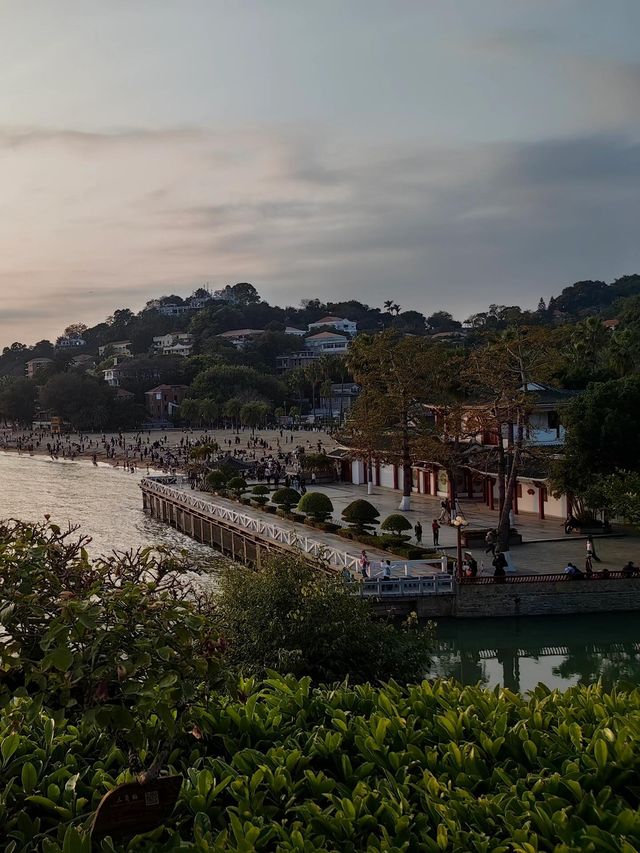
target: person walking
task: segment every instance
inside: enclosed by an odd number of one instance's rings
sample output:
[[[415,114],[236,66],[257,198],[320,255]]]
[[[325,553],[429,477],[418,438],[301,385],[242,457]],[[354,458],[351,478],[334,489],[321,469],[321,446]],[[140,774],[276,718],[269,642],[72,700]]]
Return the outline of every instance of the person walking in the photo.
[[[590,557],[597,562],[601,562],[601,560],[596,553],[592,537],[589,535],[586,541],[586,553],[587,557]]]
[[[359,561],[359,567],[363,582],[368,579],[369,575],[370,562],[367,555],[365,550],[363,548]]]
[[[417,544],[420,545],[422,542],[422,533],[423,531],[421,523],[417,521],[414,527],[414,532]]]
[[[485,542],[486,546],[485,553],[491,553],[495,556],[496,552],[496,548],[497,540],[496,534],[494,530],[488,530],[485,538]]]
[[[434,547],[439,545],[439,535],[440,525],[438,519],[433,519],[432,525],[433,543]]]

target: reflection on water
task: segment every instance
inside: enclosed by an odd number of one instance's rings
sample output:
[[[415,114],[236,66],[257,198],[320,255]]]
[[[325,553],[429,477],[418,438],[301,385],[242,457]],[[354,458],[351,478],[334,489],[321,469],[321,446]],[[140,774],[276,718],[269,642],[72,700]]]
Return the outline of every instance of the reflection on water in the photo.
[[[564,688],[576,684],[591,684],[599,679],[609,688],[621,681],[640,685],[640,644],[637,631],[637,613],[552,617],[525,617],[516,619],[444,620],[437,625],[437,650],[433,657],[432,676],[453,677],[466,684],[481,683],[491,687],[498,685],[505,686],[514,691],[529,691],[540,681],[552,688]]]
[[[143,512],[139,483],[141,474],[133,475],[109,466],[96,467],[86,462],[57,462],[44,457],[32,457],[6,453],[0,455],[0,519],[15,518],[26,521],[42,521],[45,514],[51,514],[51,520],[65,527],[68,522],[81,525],[81,532],[93,538],[89,550],[95,555],[106,554],[114,550],[126,550],[153,545],[161,545],[188,550],[195,556],[215,562],[221,560],[212,549],[197,543],[170,527],[154,520]]]

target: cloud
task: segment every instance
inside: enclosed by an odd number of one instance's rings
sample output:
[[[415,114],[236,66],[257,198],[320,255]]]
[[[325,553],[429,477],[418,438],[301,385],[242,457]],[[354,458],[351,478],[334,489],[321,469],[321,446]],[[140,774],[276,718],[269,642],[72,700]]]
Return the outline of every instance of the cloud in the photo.
[[[68,128],[25,127],[19,128],[0,125],[0,148],[14,149],[54,145],[61,145],[74,148],[93,149],[134,144],[147,145],[151,143],[168,143],[198,140],[204,131],[195,127],[154,128],[128,128],[100,131],[87,131]]]
[[[351,297],[377,305],[391,296],[404,307],[427,311],[447,309],[463,318],[493,302],[529,306],[583,277],[607,279],[640,269],[636,232],[640,203],[635,190],[640,176],[640,144],[625,135],[586,135],[528,143],[496,143],[452,147],[421,145],[339,145],[319,134],[313,145],[266,131],[260,136],[239,131],[166,139],[158,146],[130,145],[100,147],[85,155],[54,152],[55,143],[37,154],[24,147],[11,155],[20,186],[5,188],[6,226],[0,238],[0,287],[4,309],[0,319],[0,343],[54,336],[71,321],[100,322],[117,307],[140,308],[148,298],[169,292],[187,292],[205,281],[218,288],[232,281],[251,280],[265,298],[289,304],[314,295],[325,300]],[[309,176],[325,174],[331,179],[309,180]],[[238,138],[244,153],[237,157]]]

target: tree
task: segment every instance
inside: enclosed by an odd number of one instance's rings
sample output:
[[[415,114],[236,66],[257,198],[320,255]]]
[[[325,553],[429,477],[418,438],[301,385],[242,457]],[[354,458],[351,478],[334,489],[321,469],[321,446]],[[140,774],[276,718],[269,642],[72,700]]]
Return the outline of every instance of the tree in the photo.
[[[319,522],[323,522],[333,514],[333,505],[330,499],[326,494],[319,492],[307,492],[302,497],[298,505],[297,509],[301,512]]]
[[[31,427],[35,411],[37,388],[36,383],[26,378],[17,378],[7,382],[0,390],[0,412],[5,422],[10,421],[16,424]]]
[[[516,328],[471,353],[464,376],[470,390],[480,397],[481,402],[475,409],[475,427],[478,432],[492,432],[497,435],[499,505],[498,546],[501,551],[509,551],[510,516],[517,479],[526,450],[525,437],[535,396],[530,384],[544,382],[557,370],[558,358],[552,338],[545,330]]]
[[[72,338],[82,338],[88,330],[88,327],[83,323],[75,323],[71,324],[65,328],[63,333],[65,337]]]
[[[378,524],[379,512],[372,504],[362,499],[358,499],[348,504],[341,514],[344,521],[346,521],[350,528],[359,533],[367,533],[372,532],[374,527]]]
[[[260,301],[260,297],[255,287],[251,284],[247,282],[241,282],[231,286],[226,286],[225,291],[230,294],[232,300],[238,304],[243,305],[248,305],[257,303]]]
[[[74,372],[69,372],[52,376],[41,389],[40,398],[43,407],[71,424],[74,429],[98,430],[109,427],[112,423],[112,416],[116,413],[114,389],[92,376]]]
[[[347,357],[347,364],[355,379],[363,388],[350,412],[343,435],[345,440],[367,461],[370,471],[372,457],[385,458],[403,467],[403,497],[399,508],[404,511],[409,510],[412,485],[412,452],[416,437],[422,433],[426,415],[425,404],[430,402],[429,383],[434,364],[439,358],[436,347],[419,338],[409,337],[401,338],[394,332],[388,330],[375,336],[360,335],[354,341]]]
[[[459,321],[455,320],[449,312],[443,311],[437,311],[426,318],[426,323],[429,330],[433,333],[449,332],[459,330],[462,325]]]
[[[251,428],[254,435],[255,428],[264,423],[270,411],[270,406],[262,401],[251,401],[242,405],[239,414],[240,423]]]
[[[555,490],[572,494],[578,504],[595,508],[602,508],[606,499],[600,490],[603,479],[612,487],[616,481],[606,480],[617,471],[624,471],[631,475],[640,472],[640,444],[637,439],[637,429],[635,419],[628,413],[640,411],[640,375],[635,375],[592,385],[583,393],[572,401],[560,415],[566,430],[565,444],[562,457],[556,461],[553,471],[553,482]]]
[[[353,593],[351,584],[295,556],[267,560],[259,573],[237,566],[222,572],[216,602],[222,632],[229,646],[224,659],[243,672],[261,674],[270,669],[308,676],[323,683],[348,678],[352,681],[393,678],[402,680],[415,678],[415,673],[425,671],[431,637],[411,631],[398,631],[390,624],[376,620],[368,603]]]

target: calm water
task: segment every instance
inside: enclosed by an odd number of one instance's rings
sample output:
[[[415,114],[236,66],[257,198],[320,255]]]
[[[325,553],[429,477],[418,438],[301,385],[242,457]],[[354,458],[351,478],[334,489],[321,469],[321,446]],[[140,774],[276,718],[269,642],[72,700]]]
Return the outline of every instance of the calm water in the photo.
[[[443,620],[437,627],[437,650],[433,657],[432,675],[454,677],[465,683],[482,682],[488,686],[503,685],[515,690],[528,691],[541,681],[551,687],[566,687],[580,682],[590,683],[600,678],[609,686],[618,680],[640,684],[640,645],[637,614],[482,620]],[[0,518],[14,517],[24,520],[42,520],[46,512],[60,525],[70,522],[81,524],[83,532],[94,537],[90,548],[94,555],[156,544],[185,548],[214,567],[221,560],[211,549],[194,542],[170,527],[152,520],[143,513],[138,475],[131,475],[107,466],[96,468],[86,462],[68,463],[51,461],[45,458],[0,454]]]
[[[52,520],[64,527],[68,522],[81,525],[81,532],[94,538],[88,549],[95,555],[105,554],[115,549],[121,551],[157,544],[188,549],[196,554],[215,556],[215,552],[198,544],[173,529],[146,516],[142,509],[142,498],[139,486],[140,474],[129,474],[106,465],[97,467],[87,462],[60,462],[41,457],[0,453],[0,518],[15,518],[27,521],[42,521],[45,514],[50,514]]]
[[[437,630],[438,649],[434,657],[432,674],[455,678],[469,684],[480,682],[490,687],[501,685],[516,691],[529,691],[541,682],[552,688],[564,688],[578,683],[589,684],[601,679],[608,688],[619,682],[640,684],[640,643],[638,635],[638,614],[631,613],[556,617],[526,617],[517,619],[449,620],[439,623]]]

